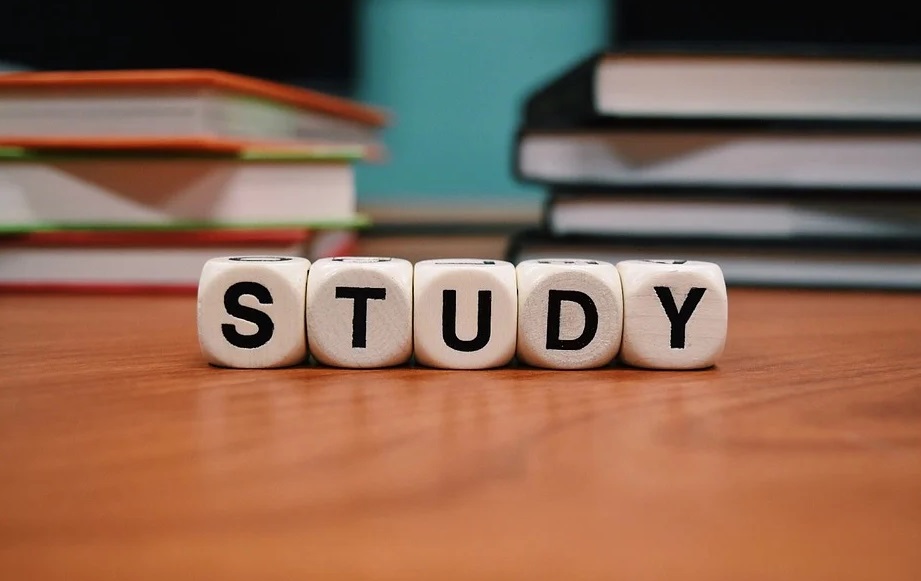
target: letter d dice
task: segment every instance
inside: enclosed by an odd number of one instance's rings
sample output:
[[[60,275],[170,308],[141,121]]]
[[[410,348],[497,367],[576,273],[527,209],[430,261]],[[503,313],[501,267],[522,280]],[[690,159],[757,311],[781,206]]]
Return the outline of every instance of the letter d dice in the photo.
[[[620,349],[623,320],[623,300],[621,282],[617,269],[611,263],[591,260],[569,259],[537,259],[521,262],[517,267],[519,309],[517,350],[518,358],[529,365],[554,369],[582,369],[604,366],[611,362]]]

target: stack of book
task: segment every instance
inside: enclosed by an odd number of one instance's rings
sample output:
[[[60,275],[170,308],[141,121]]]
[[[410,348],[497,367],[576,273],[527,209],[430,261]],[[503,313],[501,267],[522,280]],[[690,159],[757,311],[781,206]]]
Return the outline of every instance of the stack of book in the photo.
[[[521,233],[508,247],[508,258],[515,261],[540,256],[582,256],[612,261],[654,255],[713,261],[722,265],[728,284],[789,286],[921,288],[921,60],[826,54],[783,54],[682,52],[672,49],[609,50],[591,56],[530,94],[524,105],[514,149],[514,171],[519,180],[546,185],[548,193],[542,228]]]
[[[382,160],[385,154],[378,133],[388,120],[385,112],[356,102],[308,90],[218,71],[202,70],[150,70],[146,71],[36,72],[0,74],[0,290],[195,291],[203,262],[217,255],[285,254],[312,257],[348,253],[355,240],[355,230],[367,221],[357,210],[353,165],[360,160]]]

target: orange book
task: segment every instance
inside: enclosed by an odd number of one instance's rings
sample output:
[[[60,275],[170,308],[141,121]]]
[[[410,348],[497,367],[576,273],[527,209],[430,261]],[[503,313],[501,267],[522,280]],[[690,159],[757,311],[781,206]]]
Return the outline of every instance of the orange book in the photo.
[[[359,146],[372,153],[380,151],[379,132],[389,121],[386,111],[350,100],[307,89],[215,70],[121,70],[76,72],[19,72],[0,75],[0,145],[34,148],[197,149],[215,151],[237,151],[248,148],[284,146],[294,144]]]

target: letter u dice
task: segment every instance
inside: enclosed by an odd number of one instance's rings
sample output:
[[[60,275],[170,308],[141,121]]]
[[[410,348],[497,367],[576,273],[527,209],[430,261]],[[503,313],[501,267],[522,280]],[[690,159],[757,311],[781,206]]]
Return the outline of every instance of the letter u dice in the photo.
[[[517,286],[515,268],[511,263],[497,260],[458,259],[420,261],[415,265],[414,280],[414,344],[416,361],[425,366],[456,369],[481,369],[501,366],[509,363],[515,354],[517,326]]]

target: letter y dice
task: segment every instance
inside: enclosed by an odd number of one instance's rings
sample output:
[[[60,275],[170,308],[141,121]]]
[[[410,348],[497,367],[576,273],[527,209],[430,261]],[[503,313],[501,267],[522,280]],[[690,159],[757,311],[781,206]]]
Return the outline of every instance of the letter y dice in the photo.
[[[655,369],[693,369],[711,367],[723,352],[727,334],[728,306],[726,285],[720,267],[714,263],[677,260],[629,260],[620,262],[616,265],[621,277],[624,294],[624,329],[621,358],[627,365]]]

